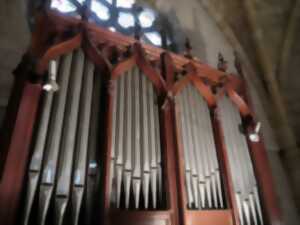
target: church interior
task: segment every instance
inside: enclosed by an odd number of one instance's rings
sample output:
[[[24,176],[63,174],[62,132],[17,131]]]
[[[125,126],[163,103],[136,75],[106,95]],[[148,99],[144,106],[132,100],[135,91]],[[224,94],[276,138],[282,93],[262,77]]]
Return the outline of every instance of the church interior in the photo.
[[[300,224],[300,42],[300,0],[43,0],[5,0],[0,3],[0,225],[296,225]]]

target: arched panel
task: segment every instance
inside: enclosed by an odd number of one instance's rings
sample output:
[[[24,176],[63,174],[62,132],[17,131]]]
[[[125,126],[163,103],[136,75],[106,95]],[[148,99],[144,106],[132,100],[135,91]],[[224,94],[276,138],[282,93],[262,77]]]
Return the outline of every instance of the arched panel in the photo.
[[[187,208],[196,210],[207,209],[221,209],[225,207],[225,199],[223,195],[223,190],[219,166],[213,132],[212,123],[210,116],[210,111],[207,103],[194,86],[190,82],[176,97],[176,104],[179,109],[180,133],[183,146],[184,157],[185,183],[187,199]]]
[[[57,74],[51,74],[53,80],[57,80],[59,88],[56,92],[45,92],[40,110],[41,114],[36,129],[36,133],[33,142],[33,148],[28,170],[28,178],[23,213],[22,224],[29,224],[35,223],[40,224],[63,224],[67,222],[69,224],[78,224],[79,220],[90,221],[90,215],[84,213],[83,208],[92,210],[95,199],[95,171],[99,166],[95,154],[97,146],[97,128],[95,128],[99,123],[99,113],[100,93],[99,93],[101,78],[99,74],[95,74],[95,67],[93,63],[87,59],[82,50],[78,49],[60,57],[57,61],[58,67]],[[93,194],[93,200],[89,195]]]
[[[112,124],[113,122],[112,133],[111,160],[110,169],[110,185],[111,189],[110,196],[111,207],[115,208],[147,210],[151,209],[154,210],[165,208],[163,184],[162,179],[162,168],[161,159],[162,157],[158,99],[154,86],[145,74],[136,66],[135,66],[115,80],[115,96],[113,108]]]
[[[219,115],[221,124],[224,132],[224,140],[229,161],[229,165],[233,183],[233,187],[241,224],[249,225],[256,224],[264,224],[263,216],[257,183],[255,176],[245,133],[243,130],[241,116],[239,111],[236,106],[225,94],[218,102]]]

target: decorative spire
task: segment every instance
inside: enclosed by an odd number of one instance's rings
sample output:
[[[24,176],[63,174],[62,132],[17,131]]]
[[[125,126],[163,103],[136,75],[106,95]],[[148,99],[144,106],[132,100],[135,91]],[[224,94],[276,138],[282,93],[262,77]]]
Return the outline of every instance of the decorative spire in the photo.
[[[185,57],[193,59],[191,58],[193,58],[191,52],[192,49],[189,38],[187,37],[185,41],[185,49],[186,51],[184,55],[185,55]]]
[[[134,2],[133,7],[134,20],[134,37],[136,40],[140,40],[141,34],[142,29],[138,19],[138,15],[142,12],[143,8],[140,6],[139,6],[135,3]]]
[[[228,62],[226,61],[221,53],[219,53],[218,56],[218,70],[225,72],[227,71],[228,67]]]
[[[90,10],[86,2],[84,2],[83,5],[77,6],[78,7],[77,9],[79,14],[80,14],[82,21],[88,21],[88,19],[90,15]]]
[[[240,75],[243,75],[242,66],[242,65],[241,61],[240,56],[237,51],[234,51],[234,58],[235,56],[234,64],[237,71]]]

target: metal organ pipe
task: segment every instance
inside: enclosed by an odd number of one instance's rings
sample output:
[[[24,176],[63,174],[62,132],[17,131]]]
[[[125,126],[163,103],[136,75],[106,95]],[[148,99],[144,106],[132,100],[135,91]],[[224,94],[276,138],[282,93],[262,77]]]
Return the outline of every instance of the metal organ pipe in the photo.
[[[218,101],[218,105],[220,113],[221,123],[224,131],[225,141],[231,172],[232,173],[234,189],[238,208],[241,225],[260,225],[264,224],[256,180],[250,155],[245,135],[241,129],[241,123],[242,123],[240,114],[237,108],[230,100],[227,95]]]
[[[43,108],[39,126],[38,127],[35,146],[34,147],[31,161],[29,166],[27,191],[26,195],[24,215],[23,224],[28,225],[30,216],[34,199],[36,194],[38,183],[42,167],[42,163],[47,136],[48,126],[49,124],[52,105],[54,93],[52,92],[46,92],[44,98]],[[52,78],[56,80],[57,71],[54,70],[55,74],[51,74]],[[59,64],[59,60],[57,60],[56,63]]]
[[[94,74],[94,66],[89,60],[85,59],[85,67],[83,77],[82,92],[80,102],[80,108],[78,126],[77,140],[76,149],[76,153],[74,165],[73,183],[72,190],[72,216],[73,224],[78,224],[80,209],[82,205],[83,197],[84,192],[86,188],[86,172],[88,156],[88,144],[90,123],[91,111],[93,90]]]
[[[63,57],[62,63],[59,76],[60,80],[59,84],[60,86],[60,90],[54,102],[52,113],[52,120],[50,124],[48,137],[46,149],[46,153],[44,161],[44,165],[42,175],[42,179],[40,184],[38,218],[38,223],[42,225],[45,224],[51,198],[53,194],[55,183],[57,168],[58,159],[60,147],[59,149],[62,133],[64,114],[68,87],[71,68],[72,57],[73,53],[71,53]]]
[[[89,203],[86,207],[90,205],[91,200],[88,195],[84,198],[88,173],[87,169],[91,159],[95,162],[95,155],[97,130],[92,128],[93,122],[97,123],[98,113],[96,109],[96,114],[92,112],[92,104],[100,100],[99,91],[97,97],[94,93],[94,66],[89,60],[85,58],[83,51],[79,49],[65,55],[61,57],[58,72],[58,83],[60,88],[55,94],[52,92],[46,92],[44,96],[44,101],[42,105],[41,116],[38,126],[33,148],[33,153],[29,167],[28,174],[28,184],[24,207],[24,220],[23,224],[30,224],[34,221],[41,225],[50,223],[55,225],[66,224],[70,224],[77,225],[83,206],[83,199],[86,198]],[[85,193],[93,194],[94,190],[90,190]],[[54,217],[48,215],[54,211]],[[85,218],[86,222],[92,220]],[[32,204],[38,200],[38,204]],[[69,208],[70,214],[66,213]],[[97,101],[92,100],[96,97]],[[97,104],[95,108],[100,107]]]
[[[99,177],[100,167],[98,154],[97,154],[99,146],[99,128],[100,120],[99,116],[100,112],[101,94],[101,81],[102,79],[100,74],[96,71],[93,72],[93,80],[93,85],[92,106],[90,118],[90,122],[88,144],[88,156],[86,189],[85,207],[85,220],[86,224],[93,224],[92,218],[95,206],[95,195],[97,194],[99,187]],[[91,66],[94,67],[94,65]]]
[[[60,153],[56,187],[55,200],[55,224],[62,224],[65,216],[66,210],[70,195],[71,179],[72,170],[73,166],[75,143],[76,131],[77,126],[80,98],[82,80],[83,72],[84,60],[84,56],[83,52],[79,50],[74,54],[75,58],[72,64],[72,72],[69,87],[66,105],[65,117],[63,125],[64,125],[61,144],[60,149]]]
[[[138,72],[139,73],[137,68],[134,68],[136,74],[134,77],[134,98],[133,96],[134,102],[134,113],[133,111],[134,124],[135,124],[133,129],[134,135],[134,148],[133,146],[134,152],[133,156],[134,162],[133,173],[132,178],[133,176],[133,192],[135,199],[135,208],[138,209],[140,200],[141,184],[142,183],[141,176],[142,171],[141,170],[141,125],[140,104],[140,89],[141,83]]]
[[[220,209],[224,207],[224,198],[222,189],[222,185],[217,157],[216,149],[210,115],[209,109],[207,104],[196,88],[192,84],[188,84],[176,97],[176,103],[179,108],[179,116],[180,122],[179,126],[181,130],[181,136],[183,145],[185,172],[185,180],[187,193],[188,207],[190,209]]]
[[[111,159],[111,203],[113,207],[129,209],[147,209],[149,208],[156,209],[162,206],[162,183],[161,160],[160,134],[159,131],[159,110],[157,104],[157,97],[152,83],[136,66],[116,80],[116,98],[114,99],[112,140],[113,141]]]

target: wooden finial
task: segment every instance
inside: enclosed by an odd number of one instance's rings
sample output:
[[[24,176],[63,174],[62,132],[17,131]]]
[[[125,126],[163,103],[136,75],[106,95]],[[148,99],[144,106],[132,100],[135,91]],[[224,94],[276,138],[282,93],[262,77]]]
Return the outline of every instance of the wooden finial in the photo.
[[[78,9],[79,14],[80,14],[82,22],[83,21],[88,21],[88,19],[90,15],[90,11],[88,5],[87,7],[87,3],[83,3],[85,4],[79,6]]]
[[[143,9],[142,7],[135,3],[134,5],[133,3],[133,11],[135,20],[134,27],[134,37],[136,40],[140,40],[141,35],[141,31],[142,29],[138,19],[138,15],[140,14]]]
[[[136,40],[140,40],[141,34],[141,29],[142,31],[140,24],[137,22],[135,22],[134,31],[134,37]]]
[[[192,49],[189,38],[186,38],[185,43],[185,47],[186,51],[184,55],[185,55],[185,57],[189,58],[193,58],[191,52]]]
[[[226,72],[228,68],[228,64],[227,61],[226,61],[221,53],[219,53],[218,56],[218,70],[225,72]]]
[[[234,65],[237,71],[240,75],[243,75],[242,66],[242,65],[241,61],[240,56],[237,51],[234,51],[234,55],[235,59],[234,61]]]

